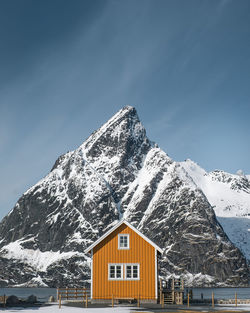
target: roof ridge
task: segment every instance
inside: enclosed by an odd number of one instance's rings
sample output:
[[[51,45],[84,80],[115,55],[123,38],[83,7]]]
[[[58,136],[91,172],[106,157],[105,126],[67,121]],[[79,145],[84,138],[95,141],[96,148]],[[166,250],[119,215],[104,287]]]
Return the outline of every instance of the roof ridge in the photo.
[[[127,221],[125,220],[127,219],[123,218],[115,225],[109,230],[105,233],[98,239],[87,248],[83,251],[86,253],[88,253],[97,245],[120,226],[124,223],[134,231],[146,241],[150,244],[158,251],[162,254],[163,252],[163,250],[151,240],[143,234],[136,228]]]

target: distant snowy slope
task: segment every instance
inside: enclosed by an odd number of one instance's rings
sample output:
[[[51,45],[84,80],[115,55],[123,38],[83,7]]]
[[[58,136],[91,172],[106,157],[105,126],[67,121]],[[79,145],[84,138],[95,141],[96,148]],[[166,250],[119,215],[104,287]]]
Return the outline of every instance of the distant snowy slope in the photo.
[[[219,221],[232,242],[241,249],[250,261],[250,180],[249,182],[250,175],[245,176],[240,170],[236,175],[217,170],[208,173],[194,162],[190,160],[186,160],[185,162],[179,162],[192,178],[198,187],[203,191],[213,208]]]

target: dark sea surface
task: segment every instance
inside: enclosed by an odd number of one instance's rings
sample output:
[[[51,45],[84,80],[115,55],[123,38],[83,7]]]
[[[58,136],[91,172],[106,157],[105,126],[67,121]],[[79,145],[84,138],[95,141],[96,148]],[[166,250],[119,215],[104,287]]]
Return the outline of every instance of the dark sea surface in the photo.
[[[212,297],[212,291],[214,294],[214,298],[217,299],[235,299],[235,293],[237,293],[237,298],[240,299],[250,299],[250,288],[190,288],[188,289],[192,289],[193,295],[193,299],[201,299],[203,293],[203,299],[211,299]],[[186,292],[186,287],[185,290]]]
[[[237,292],[237,299],[250,299],[250,288],[187,288],[191,290],[192,289],[193,299],[201,299],[203,293],[203,299],[212,299],[212,292],[214,292],[214,299],[234,299]],[[14,295],[20,298],[24,299],[31,295],[35,295],[39,301],[44,302],[48,301],[49,296],[54,296],[56,300],[57,292],[57,288],[0,288],[0,295]],[[185,295],[187,291],[185,287]]]
[[[54,296],[56,301],[57,291],[57,289],[55,288],[0,288],[0,295],[4,295],[4,294],[8,296],[13,295],[17,296],[18,298],[25,299],[29,296],[31,295],[35,295],[37,297],[38,301],[44,302],[48,301],[48,300],[50,296]]]

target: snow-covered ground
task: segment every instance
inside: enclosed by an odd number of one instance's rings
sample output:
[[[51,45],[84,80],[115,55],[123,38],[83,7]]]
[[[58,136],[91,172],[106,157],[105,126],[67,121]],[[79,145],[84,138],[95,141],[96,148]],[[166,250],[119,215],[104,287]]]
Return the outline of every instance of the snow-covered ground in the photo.
[[[44,307],[36,308],[38,307],[24,308],[26,309],[20,307],[5,309],[5,311],[10,312],[17,312],[34,313],[34,311],[38,311],[40,313],[52,313],[56,312],[61,313],[90,313],[127,313],[135,310],[135,308],[131,307],[117,307],[111,308],[113,307],[103,308],[83,308],[75,307],[63,306],[59,309],[58,305],[53,305]]]
[[[224,304],[223,306],[221,305],[220,307],[220,305],[215,307],[215,309],[228,311],[229,312],[239,311],[239,312],[243,311],[250,312],[250,304],[241,304],[236,307],[232,305],[228,304],[228,305]]]
[[[6,312],[15,312],[34,313],[34,311],[38,311],[40,313],[52,313],[56,312],[61,313],[96,313],[121,313],[138,312],[142,312],[144,311],[139,311],[137,307],[117,307],[111,308],[113,307],[103,308],[79,308],[73,307],[63,306],[59,309],[58,305],[54,305],[50,306],[42,307],[38,309],[37,307],[23,309],[25,308],[15,308],[5,309]],[[221,310],[230,312],[234,311],[238,311],[241,312],[241,311],[250,312],[250,305],[244,305],[242,304],[237,307],[230,305],[217,306],[216,305],[215,310]],[[210,312],[204,307],[203,307],[200,312]],[[190,311],[192,312],[192,308],[190,307]],[[199,312],[198,310],[197,313]]]

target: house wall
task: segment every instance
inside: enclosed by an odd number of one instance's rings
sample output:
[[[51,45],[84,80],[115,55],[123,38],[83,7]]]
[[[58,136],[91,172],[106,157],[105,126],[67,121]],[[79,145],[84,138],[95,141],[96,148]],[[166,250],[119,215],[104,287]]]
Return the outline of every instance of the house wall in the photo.
[[[152,246],[140,236],[125,224],[123,224],[113,232],[95,247],[93,248],[92,283],[92,299],[112,299],[112,294],[114,298],[122,297],[121,298],[138,298],[147,300],[156,299],[155,288],[155,276],[156,272],[155,255],[155,248]],[[118,281],[108,280],[108,263],[140,263],[140,280],[116,280]],[[119,233],[129,234],[130,238],[130,249],[126,250],[118,250],[118,235]]]

